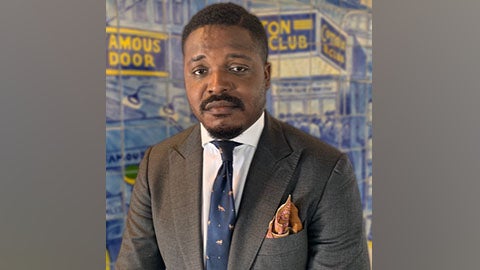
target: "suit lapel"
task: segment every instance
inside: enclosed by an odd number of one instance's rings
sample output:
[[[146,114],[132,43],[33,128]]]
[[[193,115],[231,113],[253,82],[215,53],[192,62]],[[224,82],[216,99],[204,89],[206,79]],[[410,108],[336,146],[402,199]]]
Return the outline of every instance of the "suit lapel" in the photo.
[[[302,149],[296,150],[292,150],[283,136],[283,132],[279,123],[274,120],[267,114],[265,126],[264,130],[262,134],[249,170],[233,235],[229,259],[229,269],[250,269],[266,234],[269,221],[272,219],[277,208],[288,195],[290,191],[286,190],[291,180],[298,162]]]
[[[182,252],[183,259],[188,269],[203,269],[203,248],[201,236],[201,211],[202,169],[203,149],[201,145],[200,133],[198,124],[186,139],[186,140],[171,150],[169,157],[172,178],[170,180],[170,188],[172,192],[171,200],[173,212],[173,221],[175,225],[175,233],[178,240],[177,242]]]

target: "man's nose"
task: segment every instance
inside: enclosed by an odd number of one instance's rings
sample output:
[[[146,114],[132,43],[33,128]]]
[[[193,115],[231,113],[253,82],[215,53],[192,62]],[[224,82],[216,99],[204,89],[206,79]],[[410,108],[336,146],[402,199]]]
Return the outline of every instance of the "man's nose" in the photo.
[[[209,77],[208,86],[208,92],[211,94],[220,94],[226,91],[228,91],[232,88],[232,84],[227,73],[227,72],[220,70],[215,70],[217,71],[212,71]]]

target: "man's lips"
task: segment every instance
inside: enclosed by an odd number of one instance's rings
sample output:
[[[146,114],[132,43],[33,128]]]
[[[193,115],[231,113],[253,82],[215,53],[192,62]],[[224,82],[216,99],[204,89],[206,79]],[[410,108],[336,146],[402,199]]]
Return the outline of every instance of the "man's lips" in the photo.
[[[224,108],[229,109],[237,108],[238,106],[235,104],[234,103],[223,100],[219,101],[214,101],[209,103],[205,106],[205,110],[208,111],[213,110],[220,109]]]

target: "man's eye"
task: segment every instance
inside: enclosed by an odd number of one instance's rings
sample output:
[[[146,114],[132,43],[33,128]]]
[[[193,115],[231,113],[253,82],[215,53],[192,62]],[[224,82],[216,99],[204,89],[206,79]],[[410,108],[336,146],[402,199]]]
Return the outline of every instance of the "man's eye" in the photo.
[[[193,70],[192,74],[197,75],[202,75],[207,72],[207,69],[203,68],[200,68]]]
[[[231,66],[229,70],[233,72],[240,73],[240,72],[244,72],[248,70],[248,68],[243,66]]]

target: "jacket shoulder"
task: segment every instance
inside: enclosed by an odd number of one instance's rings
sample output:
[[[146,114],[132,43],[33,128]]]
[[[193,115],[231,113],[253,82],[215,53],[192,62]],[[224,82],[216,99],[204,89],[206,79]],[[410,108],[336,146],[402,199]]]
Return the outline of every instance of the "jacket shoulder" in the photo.
[[[177,148],[187,140],[193,133],[198,131],[199,129],[199,125],[194,125],[170,137],[169,137],[162,141],[150,147],[152,153],[157,153],[155,154],[166,152],[173,148]]]
[[[281,130],[283,134],[285,139],[292,149],[303,149],[306,154],[312,154],[315,156],[319,156],[323,159],[327,158],[336,160],[343,154],[340,150],[316,137],[313,136],[299,129],[277,119],[271,118],[273,127]]]

